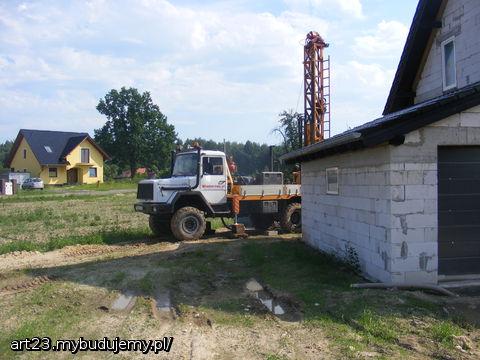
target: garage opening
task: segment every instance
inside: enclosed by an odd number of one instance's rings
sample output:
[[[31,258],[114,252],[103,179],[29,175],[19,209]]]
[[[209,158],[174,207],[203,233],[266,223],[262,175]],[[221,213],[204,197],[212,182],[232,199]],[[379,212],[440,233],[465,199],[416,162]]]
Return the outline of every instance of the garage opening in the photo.
[[[455,275],[480,274],[480,146],[462,146],[448,147],[438,147],[438,241],[439,275]]]

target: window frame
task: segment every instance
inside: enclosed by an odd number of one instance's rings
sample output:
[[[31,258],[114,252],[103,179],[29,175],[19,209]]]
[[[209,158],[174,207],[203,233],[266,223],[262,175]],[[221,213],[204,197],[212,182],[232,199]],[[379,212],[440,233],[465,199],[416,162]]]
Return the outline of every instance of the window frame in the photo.
[[[338,195],[339,193],[339,168],[337,167],[329,167],[331,168],[326,168],[325,172],[326,182],[326,194],[331,195]],[[335,172],[336,176],[336,183],[331,183],[329,181],[329,175],[332,171]],[[335,185],[336,184],[336,189],[331,189],[331,185]]]
[[[224,176],[225,174],[225,168],[223,160],[223,157],[219,156],[211,155],[207,155],[202,158],[202,173],[203,175],[212,176]],[[215,170],[217,169],[221,169],[221,173],[216,173]],[[220,161],[215,161],[215,160],[219,160]],[[215,162],[216,164],[213,163]]]
[[[80,162],[80,163],[85,164],[89,164],[90,162],[90,149],[88,148],[81,148],[80,155],[81,155]],[[83,161],[84,159],[84,152],[86,152],[87,156],[86,155],[87,162]]]
[[[89,177],[94,178],[98,177],[98,169],[95,167],[89,167]],[[93,176],[91,175],[91,171],[93,170],[95,171],[95,175]]]
[[[455,38],[456,37],[452,36],[441,42],[442,67],[442,82],[443,91],[447,91],[453,89],[457,87],[457,80],[456,57],[456,51]],[[447,70],[446,57],[445,50],[447,45],[452,44],[453,48],[452,47],[453,65],[453,83],[447,86]]]
[[[58,176],[58,169],[55,167],[49,167],[48,169],[50,179],[51,178],[57,178]],[[53,177],[52,174],[54,171],[55,175]]]
[[[23,159],[26,159],[27,157],[27,149],[23,149]]]

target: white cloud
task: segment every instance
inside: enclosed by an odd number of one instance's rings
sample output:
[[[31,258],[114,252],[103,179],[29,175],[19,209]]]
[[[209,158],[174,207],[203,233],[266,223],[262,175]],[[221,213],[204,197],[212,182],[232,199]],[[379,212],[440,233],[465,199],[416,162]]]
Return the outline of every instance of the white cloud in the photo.
[[[302,39],[314,24],[324,34],[328,29],[328,22],[317,17],[288,10],[276,16],[269,13],[254,13],[247,10],[230,13],[227,8],[208,8],[201,10],[178,6],[163,0],[122,1],[94,0],[87,3],[73,1],[69,6],[51,1],[44,7],[34,1],[23,9],[12,8],[0,16],[0,21],[6,29],[0,36],[0,46],[6,44],[4,56],[0,57],[0,88],[2,95],[3,113],[28,122],[35,118],[45,125],[54,124],[56,129],[76,123],[83,132],[82,125],[96,126],[100,118],[95,109],[96,101],[112,88],[133,86],[142,91],[148,91],[173,123],[182,126],[184,130],[218,138],[219,134],[206,130],[204,123],[184,117],[187,113],[201,119],[212,119],[209,128],[214,129],[231,120],[244,117],[245,130],[239,139],[252,136],[247,126],[256,127],[255,135],[257,140],[266,136],[274,125],[278,113],[296,102],[298,86],[302,78]],[[13,123],[10,138],[17,132],[19,126]],[[85,118],[95,119],[86,123]],[[182,138],[191,135],[181,133]]]
[[[236,10],[232,11],[228,4],[187,6],[164,0],[93,0],[89,1],[31,0],[25,8],[2,5],[0,24],[4,28],[0,34],[0,109],[0,128],[7,139],[14,137],[20,127],[33,127],[37,124],[57,130],[92,131],[101,126],[104,119],[95,109],[98,100],[111,89],[132,86],[141,91],[150,91],[154,102],[158,104],[182,138],[198,136],[216,139],[266,141],[282,110],[291,108],[303,112],[303,43],[306,33],[311,30],[319,31],[326,38],[336,38],[335,48],[340,49],[342,40],[351,45],[351,40],[341,36],[344,21],[359,24],[364,22],[351,19],[364,19],[360,0],[285,0],[288,8],[275,12],[256,12],[241,7],[244,2],[235,2]],[[393,77],[393,70],[382,61],[362,60],[382,51],[402,29],[393,22],[386,22],[370,32],[361,33],[355,41],[355,52],[361,43],[369,43],[369,50],[357,55],[360,60],[332,58],[333,83],[332,88],[332,129],[343,130],[345,122],[362,121],[381,107]],[[355,121],[348,109],[362,110]],[[350,45],[344,45],[343,49],[352,50]],[[4,132],[6,122],[11,130]]]
[[[359,19],[363,17],[362,9],[362,5],[360,0],[290,0],[284,0],[286,4],[296,9],[302,9],[303,11],[307,11],[312,8],[318,15],[330,14],[331,15],[339,15],[337,14],[347,15],[350,17]]]
[[[365,35],[361,36],[355,38],[353,48],[355,52],[358,56],[369,58],[393,58],[397,59],[399,58],[408,34],[408,27],[397,21],[382,21],[377,25],[376,29],[366,32]]]

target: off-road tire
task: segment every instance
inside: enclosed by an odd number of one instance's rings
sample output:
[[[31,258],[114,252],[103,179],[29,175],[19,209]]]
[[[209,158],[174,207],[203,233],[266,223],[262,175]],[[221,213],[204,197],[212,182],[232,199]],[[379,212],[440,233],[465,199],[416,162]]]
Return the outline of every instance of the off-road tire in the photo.
[[[262,232],[267,230],[272,227],[274,223],[274,219],[273,217],[269,215],[259,214],[254,214],[250,216],[253,225],[257,231]]]
[[[156,236],[160,236],[171,235],[170,218],[163,217],[156,215],[150,215],[149,218],[149,226],[152,231]]]
[[[301,232],[301,203],[290,203],[285,209],[282,214],[280,222],[281,228],[284,232]]]
[[[176,211],[172,217],[171,222],[171,228],[173,235],[176,239],[180,241],[185,240],[196,240],[203,236],[206,228],[206,224],[205,217],[202,211],[194,207],[183,207]]]

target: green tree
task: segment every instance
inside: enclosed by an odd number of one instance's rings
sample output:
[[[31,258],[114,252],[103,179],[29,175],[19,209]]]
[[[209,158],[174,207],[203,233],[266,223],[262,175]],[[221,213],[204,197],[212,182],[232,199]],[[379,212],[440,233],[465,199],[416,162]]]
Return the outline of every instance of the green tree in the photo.
[[[112,180],[117,176],[119,175],[119,169],[118,165],[109,162],[104,164],[104,180]]]
[[[173,149],[177,138],[173,125],[167,124],[167,118],[153,102],[149,92],[139,93],[137,89],[122,87],[120,91],[113,89],[100,100],[96,108],[99,112],[107,117],[107,121],[103,127],[95,130],[95,140],[112,158],[112,162],[122,168],[130,168],[132,179],[138,167],[150,167],[155,166],[161,169],[169,166],[169,151]]]
[[[5,161],[11,150],[13,146],[13,141],[10,141],[8,140],[4,142],[6,143],[0,144],[0,168],[3,168],[4,164]]]
[[[283,139],[282,145],[283,145],[285,153],[287,153],[300,148],[302,146],[301,141],[300,133],[301,129],[301,125],[303,121],[303,114],[297,113],[290,109],[289,111],[284,111],[279,114],[280,117],[278,126],[272,130],[273,133],[277,133],[281,135]]]

